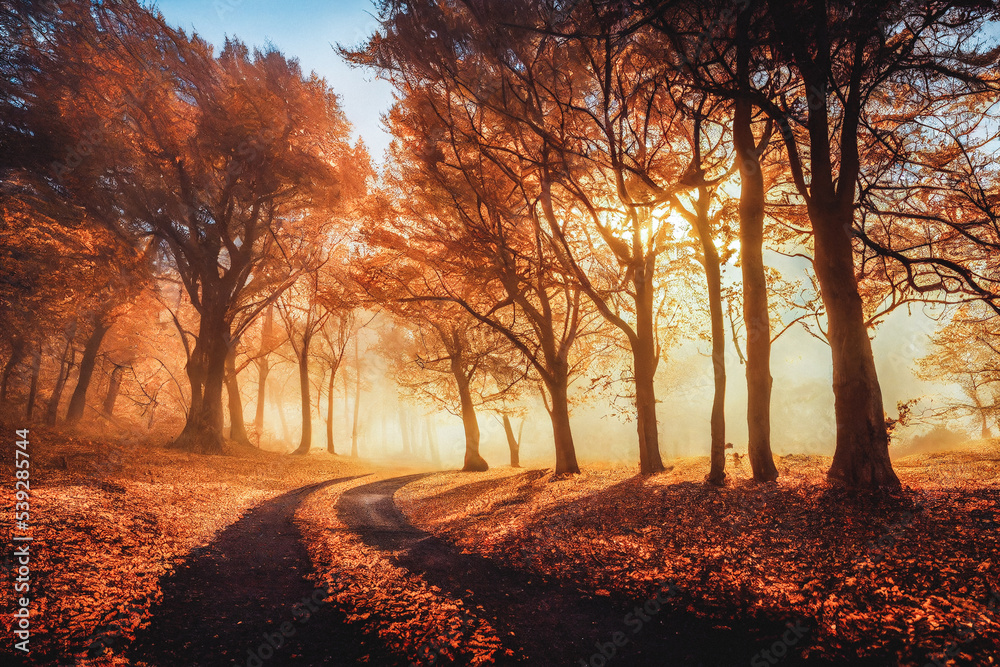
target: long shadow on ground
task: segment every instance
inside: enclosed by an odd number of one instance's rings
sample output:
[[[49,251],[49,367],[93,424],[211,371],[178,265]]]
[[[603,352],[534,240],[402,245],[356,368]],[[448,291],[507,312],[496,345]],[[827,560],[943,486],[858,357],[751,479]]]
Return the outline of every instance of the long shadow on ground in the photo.
[[[161,601],[152,611],[151,624],[139,634],[129,651],[130,662],[165,666],[184,665],[193,667],[283,665],[354,665],[367,653],[378,665],[381,653],[345,622],[344,614],[332,604],[302,604],[318,590],[305,576],[311,569],[310,560],[292,519],[297,506],[312,492],[354,478],[346,477],[303,487],[262,503],[221,533],[207,548],[191,554],[175,574],[161,582],[164,593]],[[293,630],[287,638],[280,635],[283,623],[286,631]],[[268,636],[278,647],[268,646]],[[321,590],[314,599],[323,599]]]
[[[633,666],[694,665],[747,665],[762,633],[775,635],[784,630],[781,620],[746,622],[735,617],[724,627],[686,613],[682,602],[690,601],[689,592],[682,592],[659,611],[647,616],[637,631],[635,609],[648,601],[598,597],[530,572],[499,567],[495,562],[474,554],[463,554],[453,545],[411,525],[391,499],[397,489],[425,475],[416,475],[380,481],[350,489],[341,496],[338,505],[339,516],[366,544],[390,553],[395,562],[452,595],[463,599],[470,609],[482,608],[481,614],[494,625],[505,644],[516,656],[508,664],[553,665]],[[620,648],[609,644],[616,632],[629,642]],[[797,664],[791,655],[782,666]]]

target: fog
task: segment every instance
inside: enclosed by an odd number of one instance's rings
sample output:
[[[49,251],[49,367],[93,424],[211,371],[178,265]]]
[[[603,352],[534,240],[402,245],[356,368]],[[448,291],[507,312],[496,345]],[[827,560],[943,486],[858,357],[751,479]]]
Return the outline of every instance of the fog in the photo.
[[[375,351],[376,333],[362,330],[360,352],[362,380],[357,439],[359,455],[370,459],[432,465],[431,437],[436,440],[440,469],[461,468],[466,444],[461,416],[409,398],[393,380],[385,360]],[[796,325],[779,338],[772,347],[772,449],[776,455],[803,454],[833,455],[835,444],[830,348]],[[657,371],[657,409],[661,452],[665,459],[709,455],[709,422],[714,388],[708,342],[689,340],[667,351]],[[919,410],[941,404],[946,397],[957,393],[951,386],[918,380],[913,371],[916,360],[928,353],[929,337],[941,323],[937,312],[917,308],[890,313],[876,330],[873,341],[887,416],[895,417],[897,402],[920,398]],[[574,382],[573,435],[580,462],[631,466],[637,462],[636,423],[628,415],[628,399],[620,398],[617,411],[608,395],[587,395],[585,376]],[[287,359],[273,367],[271,381],[280,392],[280,405],[267,404],[262,447],[277,451],[292,451],[302,434],[297,368]],[[521,430],[521,465],[551,466],[553,454],[552,428],[540,396],[528,394],[517,406],[524,414],[511,417],[515,433]],[[726,433],[736,453],[746,454],[746,388],[743,369],[731,340],[727,352]],[[350,366],[342,368],[335,386],[333,420],[334,443],[338,455],[351,453],[356,370]],[[509,451],[499,413],[482,408],[477,413],[483,457],[493,466],[509,464]],[[918,419],[894,432],[892,452],[933,427]],[[321,411],[313,410],[313,449],[326,449],[326,397],[324,389]],[[249,369],[242,379],[244,396],[255,396],[255,378]],[[404,427],[411,454],[404,457]],[[249,416],[255,409],[251,399],[244,408]],[[624,355],[617,362],[624,369],[628,360]],[[958,430],[967,425],[959,422],[950,426]]]

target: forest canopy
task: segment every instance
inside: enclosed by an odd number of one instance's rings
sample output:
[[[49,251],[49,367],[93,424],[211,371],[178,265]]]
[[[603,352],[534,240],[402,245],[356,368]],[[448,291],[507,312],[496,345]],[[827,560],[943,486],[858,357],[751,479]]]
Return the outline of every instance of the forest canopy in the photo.
[[[580,473],[576,420],[582,410],[624,420],[634,432],[629,456],[644,475],[664,471],[663,445],[679,426],[665,415],[674,396],[702,376],[711,387],[693,422],[710,484],[724,485],[732,431],[740,432],[755,481],[777,479],[773,450],[796,451],[796,442],[773,442],[772,351],[796,328],[828,345],[831,481],[853,487],[898,487],[889,447],[899,428],[918,418],[937,424],[973,423],[985,438],[1000,425],[1000,174],[997,170],[998,9],[986,0],[902,0],[876,3],[800,0],[553,2],[542,0],[383,0],[372,35],[337,49],[348,62],[392,83],[395,103],[382,120],[393,141],[384,156],[372,156],[347,119],[338,90],[274,47],[252,47],[232,37],[218,48],[135,0],[5,3],[0,19],[4,74],[0,89],[0,410],[51,424],[93,422],[159,434],[175,448],[207,454],[260,446],[303,454],[350,439],[353,455],[379,418],[383,455],[387,430],[397,433],[403,453],[439,460],[436,413],[461,426],[463,470],[486,470],[481,444],[487,414],[517,466],[523,423],[542,413],[551,427],[531,431],[558,475]],[[873,338],[888,317],[909,310],[931,312],[938,328],[917,372],[955,387],[937,402],[886,405]],[[740,368],[740,428],[726,427],[734,368]],[[361,414],[370,398],[376,420]]]

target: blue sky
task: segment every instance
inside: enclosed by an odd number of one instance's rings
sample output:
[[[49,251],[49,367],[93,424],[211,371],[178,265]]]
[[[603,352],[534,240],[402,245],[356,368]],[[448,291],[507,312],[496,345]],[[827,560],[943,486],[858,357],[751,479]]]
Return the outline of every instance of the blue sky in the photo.
[[[388,83],[377,79],[369,72],[350,68],[336,53],[333,45],[338,43],[349,46],[360,43],[377,28],[375,7],[371,0],[158,0],[155,5],[171,24],[197,33],[219,49],[227,36],[239,38],[250,46],[261,46],[270,41],[287,56],[297,58],[306,72],[313,71],[324,77],[340,97],[345,113],[367,145],[375,163],[380,162],[390,138],[382,130],[380,117],[392,103],[392,90]]]

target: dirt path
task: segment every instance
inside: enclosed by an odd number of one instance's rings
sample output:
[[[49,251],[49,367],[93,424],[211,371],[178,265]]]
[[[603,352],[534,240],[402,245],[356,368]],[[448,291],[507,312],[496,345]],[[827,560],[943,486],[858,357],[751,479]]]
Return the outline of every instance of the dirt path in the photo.
[[[372,654],[375,664],[380,664],[378,647],[368,646],[333,605],[317,603],[323,592],[304,576],[312,570],[309,558],[292,518],[297,507],[310,492],[355,478],[341,478],[297,489],[259,505],[220,534],[207,548],[191,555],[175,574],[163,583],[164,595],[160,604],[153,608],[151,625],[138,636],[129,652],[130,661],[166,666],[187,665],[192,667],[286,665],[354,665],[364,654]]]
[[[582,664],[636,666],[749,664],[753,643],[747,629],[715,625],[710,627],[670,605],[650,615],[637,631],[635,608],[648,600],[619,600],[595,596],[530,573],[501,568],[489,560],[473,554],[462,554],[454,545],[412,526],[391,499],[395,491],[423,475],[415,475],[379,481],[351,488],[341,496],[338,505],[339,518],[371,546],[387,552],[395,562],[456,597],[461,597],[470,608],[483,607],[481,612],[493,624],[521,664],[578,666]],[[616,632],[629,641],[621,647],[608,646]],[[610,657],[601,656],[599,644],[603,646]],[[631,623],[625,620],[632,611]]]
[[[389,559],[464,602],[491,622],[515,657],[505,664],[582,666],[747,665],[760,633],[776,630],[738,620],[709,624],[685,612],[685,604],[670,604],[645,616],[637,629],[636,612],[649,601],[601,597],[533,573],[499,567],[495,562],[474,554],[464,554],[453,545],[411,525],[392,500],[396,490],[425,475],[409,475],[356,486],[344,492],[333,510],[365,543],[384,552]],[[341,478],[297,489],[258,506],[220,534],[210,546],[191,556],[163,585],[164,597],[152,611],[152,624],[140,634],[127,653],[132,664],[261,667],[268,665],[355,665],[366,655],[368,664],[386,667],[404,663],[387,655],[376,640],[347,623],[343,612],[331,604],[308,604],[324,596],[305,575],[312,569],[308,555],[292,519],[296,509],[309,493],[355,478]],[[800,664],[790,655],[781,667]],[[616,634],[625,640],[620,647],[612,643]],[[680,602],[685,602],[686,592],[678,592]]]

